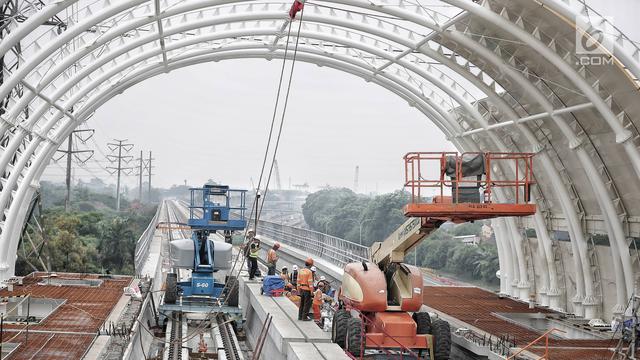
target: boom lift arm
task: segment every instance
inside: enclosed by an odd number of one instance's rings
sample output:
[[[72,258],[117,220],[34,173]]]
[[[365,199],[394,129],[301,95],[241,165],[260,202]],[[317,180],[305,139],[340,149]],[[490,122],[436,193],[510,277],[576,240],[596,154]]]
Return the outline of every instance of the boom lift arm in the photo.
[[[334,316],[332,339],[343,346],[354,356],[360,356],[360,348],[393,349],[412,355],[417,355],[413,350],[429,350],[429,359],[449,359],[451,340],[449,324],[436,318],[432,323],[428,313],[420,311],[423,304],[423,275],[417,267],[402,263],[406,254],[415,247],[427,236],[448,221],[456,223],[507,216],[527,216],[536,213],[535,205],[529,203],[531,187],[534,183],[532,171],[532,153],[424,153],[418,152],[405,155],[405,185],[411,192],[410,202],[404,207],[404,214],[409,218],[383,242],[376,242],[370,248],[370,262],[352,263],[345,265],[339,296],[343,307]],[[515,170],[509,179],[495,163],[512,162],[509,167]],[[432,177],[422,175],[439,169],[439,176]],[[339,334],[346,328],[346,339]],[[352,319],[353,310],[359,315]]]
[[[399,263],[404,261],[405,255],[415,247],[426,237],[447,220],[437,219],[414,218],[414,217],[407,220],[382,242],[375,242],[371,247],[370,251],[371,262],[377,264],[382,267],[390,263]]]

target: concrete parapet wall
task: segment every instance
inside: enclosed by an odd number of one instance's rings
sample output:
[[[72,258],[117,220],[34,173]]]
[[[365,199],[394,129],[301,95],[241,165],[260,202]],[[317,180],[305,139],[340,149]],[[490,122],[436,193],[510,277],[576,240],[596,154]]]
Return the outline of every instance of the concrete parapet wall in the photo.
[[[135,324],[133,325],[131,333],[131,339],[122,358],[123,360],[136,359],[144,359],[150,357],[155,354],[150,354],[149,351],[154,340],[153,331],[147,327],[149,323],[155,323],[154,311],[151,306],[150,297],[154,295],[149,293],[142,306],[141,311]]]
[[[297,320],[298,308],[288,299],[284,297],[268,297],[260,294],[261,282],[257,281],[249,281],[247,277],[241,277],[239,282],[240,288],[240,304],[246,317],[245,330],[248,344],[255,349],[261,331],[268,315],[272,315],[272,321],[259,359],[279,360],[290,359],[329,359],[333,360],[348,359],[342,349],[336,344],[331,343],[330,333],[322,331],[314,322],[303,322]]]

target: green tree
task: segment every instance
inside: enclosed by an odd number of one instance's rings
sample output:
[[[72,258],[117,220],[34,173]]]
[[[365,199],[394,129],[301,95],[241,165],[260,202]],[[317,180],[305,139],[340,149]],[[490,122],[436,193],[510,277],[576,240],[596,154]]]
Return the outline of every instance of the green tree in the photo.
[[[135,253],[135,240],[134,235],[131,229],[131,224],[129,219],[116,217],[103,224],[103,230],[100,242],[98,248],[100,255],[101,264],[104,268],[114,272],[132,273]]]
[[[481,279],[488,283],[494,284],[498,283],[498,279],[495,274],[499,268],[499,261],[496,246],[483,245],[478,248],[480,253],[480,257],[476,261],[474,271],[474,278]]]
[[[468,245],[458,245],[449,250],[448,256],[449,258],[447,262],[447,270],[448,270],[458,275],[469,275],[474,273],[477,261],[481,258],[481,254],[476,246]]]

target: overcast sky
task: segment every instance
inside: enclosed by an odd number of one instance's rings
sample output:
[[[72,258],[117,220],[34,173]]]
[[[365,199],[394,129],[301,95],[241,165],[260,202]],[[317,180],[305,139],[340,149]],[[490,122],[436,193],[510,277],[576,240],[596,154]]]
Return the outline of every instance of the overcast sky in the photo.
[[[118,96],[99,109],[87,125],[96,129],[96,143],[104,145],[112,138],[128,140],[136,146],[131,153],[138,158],[140,150],[152,150],[156,168],[152,182],[160,186],[180,185],[186,179],[190,185],[200,185],[210,178],[236,186],[249,187],[251,178],[257,182],[271,119],[281,61],[236,60],[200,65],[175,71],[141,83]],[[386,90],[356,77],[327,68],[298,62],[296,66],[287,115],[278,156],[282,186],[287,189],[290,177],[293,184],[309,183],[314,188],[326,185],[353,187],[356,164],[360,167],[360,191],[391,191],[402,187],[404,172],[402,157],[408,151],[437,151],[453,149],[438,129],[418,111]],[[88,165],[93,172],[101,171],[94,165]],[[134,184],[137,180],[131,177],[127,183]]]
[[[140,150],[152,151],[155,158],[153,184],[166,187],[186,181],[191,185],[200,185],[209,178],[238,187],[250,188],[250,178],[257,182],[272,114],[281,60],[233,60],[190,67],[150,79],[124,92],[99,109],[87,125],[96,129],[95,141],[88,144],[92,147],[101,146],[104,153],[108,153],[106,143],[112,139],[129,139],[135,146],[131,154],[138,158]],[[360,166],[359,188],[360,192],[386,192],[401,188],[403,181],[403,155],[410,151],[440,151],[453,149],[441,133],[423,114],[383,88],[336,70],[298,62],[296,66],[286,121],[278,156],[282,186],[288,188],[290,179],[293,184],[308,183],[314,189],[325,185],[353,187],[355,166]],[[616,1],[595,0],[590,2],[597,10],[612,17],[615,23],[633,39],[640,39],[638,27],[630,14],[640,14],[640,0],[628,0],[623,7]],[[90,162],[86,170],[76,170],[75,174],[84,178],[105,174],[103,154],[95,153],[99,163]],[[45,178],[63,181],[62,165],[52,164],[45,174]],[[128,185],[137,184],[137,179],[131,175],[124,180]],[[108,176],[107,181],[114,182],[114,176]]]

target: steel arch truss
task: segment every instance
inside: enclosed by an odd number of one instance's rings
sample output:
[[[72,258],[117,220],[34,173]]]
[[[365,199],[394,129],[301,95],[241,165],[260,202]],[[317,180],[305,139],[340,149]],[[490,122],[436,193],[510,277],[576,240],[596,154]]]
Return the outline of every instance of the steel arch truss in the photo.
[[[633,291],[638,256],[629,252],[629,244],[640,232],[640,172],[640,153],[638,149],[640,53],[635,44],[580,1],[542,0],[542,7],[525,0],[472,2],[464,0],[443,0],[440,6],[431,8],[411,0],[337,0],[307,2],[299,42],[299,60],[343,71],[386,88],[425,114],[461,150],[538,151],[536,163],[539,185],[535,196],[540,212],[523,222],[508,218],[495,221],[501,271],[501,292],[527,300],[532,290],[543,305],[592,318],[620,313]],[[0,42],[0,56],[20,43],[22,52],[18,67],[6,72],[0,88],[0,98],[9,97],[0,119],[0,207],[3,211],[0,226],[0,280],[13,276],[18,236],[26,211],[24,205],[32,194],[47,163],[64,138],[109,99],[147,78],[197,63],[245,58],[280,59],[284,56],[288,1],[174,0],[83,1],[64,0],[29,9],[23,22],[6,24],[10,32]],[[570,29],[576,24],[580,30],[585,26],[606,27],[615,39],[606,50],[613,60],[612,65],[584,64]],[[592,240],[594,234],[607,234],[609,249],[598,251]],[[65,28],[44,29],[38,26],[55,16],[65,22]],[[614,280],[616,296],[606,296],[602,278]],[[535,228],[536,240],[529,239],[524,228]],[[565,231],[569,236],[568,247],[558,240]],[[510,193],[497,194],[508,199]],[[613,264],[613,269],[599,263]]]

